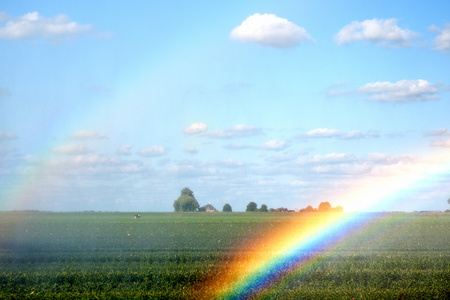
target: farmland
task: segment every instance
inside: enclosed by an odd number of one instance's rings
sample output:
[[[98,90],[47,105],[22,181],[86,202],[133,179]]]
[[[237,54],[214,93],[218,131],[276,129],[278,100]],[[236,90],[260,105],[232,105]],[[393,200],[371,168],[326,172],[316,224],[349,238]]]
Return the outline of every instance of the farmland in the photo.
[[[0,299],[59,299],[63,298],[82,299],[199,299],[207,295],[206,290],[213,288],[209,279],[217,275],[218,265],[225,266],[236,256],[243,260],[263,248],[266,237],[272,237],[283,223],[302,222],[306,224],[322,214],[277,213],[141,213],[142,218],[135,220],[132,213],[83,212],[71,213],[37,212],[0,212]],[[251,297],[261,299],[445,299],[450,293],[450,214],[430,215],[407,213],[383,214],[374,218],[370,227],[347,238],[328,251],[316,253],[316,263],[297,268],[287,273],[269,287]],[[242,247],[242,241],[253,241],[248,247]],[[359,217],[372,218],[371,214]]]

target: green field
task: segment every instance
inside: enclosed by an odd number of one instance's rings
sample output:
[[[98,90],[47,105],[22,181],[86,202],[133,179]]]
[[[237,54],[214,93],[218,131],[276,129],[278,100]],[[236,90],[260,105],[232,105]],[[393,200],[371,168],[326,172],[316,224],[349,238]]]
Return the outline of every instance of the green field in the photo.
[[[216,274],[211,274],[217,265],[226,265],[230,256],[252,256],[251,251],[239,248],[239,242],[257,237],[271,236],[281,224],[298,220],[305,222],[321,213],[306,214],[296,213],[141,213],[142,218],[135,220],[132,213],[80,212],[76,213],[28,212],[0,212],[0,299],[201,299],[205,295],[201,284]],[[289,273],[267,289],[251,296],[258,299],[450,299],[450,214],[430,215],[407,213],[395,213],[376,218],[369,228],[351,236],[330,251],[317,254],[317,262]],[[252,251],[258,251],[256,246]]]

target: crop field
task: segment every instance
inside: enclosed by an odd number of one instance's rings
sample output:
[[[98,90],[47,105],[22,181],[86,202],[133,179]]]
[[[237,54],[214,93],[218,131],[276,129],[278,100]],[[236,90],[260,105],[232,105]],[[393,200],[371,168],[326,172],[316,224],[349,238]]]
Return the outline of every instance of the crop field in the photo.
[[[85,212],[69,213],[41,212],[0,212],[0,299],[201,299],[221,296],[210,291],[220,288],[221,272],[235,272],[227,265],[238,259],[244,261],[265,247],[265,240],[272,240],[283,223],[296,222],[302,225],[320,217],[320,213],[141,213],[141,219],[134,219],[132,213]],[[374,217],[368,214],[359,218],[373,218],[369,227],[351,234],[331,248],[314,254],[314,262],[299,266],[278,276],[269,286],[248,295],[252,299],[450,299],[450,214],[429,215],[414,213],[392,213]],[[227,295],[233,300],[233,289]]]

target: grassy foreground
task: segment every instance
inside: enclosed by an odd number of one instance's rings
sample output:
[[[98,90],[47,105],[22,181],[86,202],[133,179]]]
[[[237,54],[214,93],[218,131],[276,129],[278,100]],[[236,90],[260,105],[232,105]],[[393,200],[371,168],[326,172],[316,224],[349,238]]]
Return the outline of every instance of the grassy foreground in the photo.
[[[251,241],[254,236],[260,237],[271,236],[282,223],[298,220],[305,223],[321,214],[280,213],[142,213],[140,219],[135,220],[132,213],[102,213],[0,212],[0,299],[202,299],[210,281],[205,279],[221,275],[213,273],[218,265],[226,266],[232,257],[251,257],[258,247],[244,249],[239,246],[241,241]],[[288,273],[270,287],[250,297],[258,299],[450,299],[450,214],[426,215],[396,213],[375,218],[371,227],[347,239],[332,250],[318,254],[318,263],[296,269]]]

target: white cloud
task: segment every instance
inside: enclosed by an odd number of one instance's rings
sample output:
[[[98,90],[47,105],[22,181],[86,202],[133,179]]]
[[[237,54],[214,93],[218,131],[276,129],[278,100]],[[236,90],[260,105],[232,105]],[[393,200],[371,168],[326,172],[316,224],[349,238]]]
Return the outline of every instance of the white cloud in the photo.
[[[18,137],[13,133],[6,132],[2,131],[0,131],[0,141],[13,140],[17,139]]]
[[[375,177],[384,177],[416,174],[430,167],[439,168],[448,163],[449,159],[448,156],[436,157],[430,158],[412,155],[396,155],[381,153],[373,153],[360,157],[347,153],[329,153],[324,155],[318,155],[304,156],[299,158],[295,161],[287,161],[283,163],[274,164],[270,166],[256,166],[247,172],[255,174],[273,177],[283,175],[292,175],[298,178],[303,175],[315,186],[317,182],[319,189],[324,184],[342,179],[349,182],[360,179],[365,175],[369,179]],[[325,181],[323,175],[329,176]],[[450,142],[446,145],[450,146]]]
[[[334,129],[321,128],[317,129],[311,130],[306,133],[306,137],[335,137],[342,136],[344,133],[341,131]]]
[[[53,152],[64,155],[79,155],[86,154],[92,152],[84,145],[73,144],[69,144],[67,145],[63,145],[53,148]]]
[[[278,17],[273,14],[262,14],[256,13],[245,20],[238,26],[232,30],[230,35],[232,39],[252,42],[266,46],[281,48],[293,47],[299,44],[303,40],[313,40],[304,28],[300,27],[286,19]]]
[[[207,166],[199,161],[193,161],[182,161],[175,165],[167,167],[163,172],[167,175],[172,175],[178,177],[196,177],[211,176],[217,174],[217,169],[212,167]]]
[[[305,157],[300,158],[295,162],[298,164],[332,164],[348,162],[353,162],[357,159],[356,158],[355,156],[351,154],[341,153],[328,153],[330,154],[322,155],[316,155]]]
[[[402,102],[425,101],[434,100],[439,98],[439,84],[435,84],[431,83],[426,80],[419,79],[417,80],[401,80],[395,83],[389,82],[377,82],[369,83],[359,88],[358,92],[369,96],[368,100],[386,102]]]
[[[129,155],[133,154],[131,152],[132,145],[125,145],[121,147],[117,150],[117,154],[120,155]]]
[[[430,145],[433,147],[439,147],[450,148],[450,139],[448,140],[440,140],[432,141]]]
[[[250,125],[242,124],[238,125],[236,125],[224,130],[217,130],[210,133],[207,136],[211,138],[222,139],[236,138],[247,137],[262,134],[262,129],[258,127]]]
[[[428,136],[450,136],[450,131],[446,128],[439,128],[439,129],[432,131],[427,132],[425,135]]]
[[[343,27],[335,37],[336,41],[339,45],[351,43],[357,41],[366,40],[373,43],[378,43],[384,46],[402,47],[406,47],[411,45],[413,39],[417,37],[418,34],[407,29],[403,29],[397,26],[397,20],[392,18],[390,19],[376,19],[366,20],[362,22],[355,21]]]
[[[149,170],[149,168],[146,164],[138,163],[127,163],[129,164],[124,164],[119,167],[118,170],[119,172],[124,173],[139,173],[144,172]]]
[[[184,150],[186,152],[190,154],[197,154],[198,152],[198,150],[196,148],[192,146],[187,146],[189,147],[185,147]]]
[[[130,162],[126,161],[122,161],[114,157],[111,158],[103,155],[88,155],[83,154],[65,158],[54,158],[47,163],[49,167],[48,171],[59,177],[66,176],[80,176],[84,178],[89,175],[91,179],[100,179],[116,177],[125,174],[134,174],[147,171],[149,170],[148,164],[136,161]]]
[[[301,138],[335,138],[347,140],[353,139],[374,138],[379,137],[378,132],[374,131],[363,132],[358,130],[354,130],[349,132],[345,132],[338,130],[334,129],[322,128],[317,128],[319,129],[314,129],[307,132],[296,137]]]
[[[241,161],[237,161],[233,159],[227,158],[229,159],[225,159],[218,161],[214,161],[204,164],[207,165],[211,165],[222,168],[239,168],[245,166],[245,163]]]
[[[354,130],[349,132],[344,134],[345,135],[340,136],[341,139],[357,139],[370,138],[374,138],[379,137],[379,133],[375,131],[370,131],[366,133],[356,130]]]
[[[185,134],[192,135],[201,133],[206,131],[207,129],[207,124],[203,123],[194,123],[184,129],[183,131]]]
[[[420,157],[412,155],[395,155],[383,153],[369,153],[366,158],[366,162],[373,164],[380,164],[387,165],[403,163],[415,163],[419,161],[420,161]]]
[[[435,26],[430,26],[430,30],[435,32],[438,34],[434,40],[435,48],[444,52],[450,51],[450,24],[447,24],[445,28],[441,29]]]
[[[100,135],[99,133],[95,131],[85,130],[80,130],[70,134],[69,138],[75,140],[98,140],[105,139],[108,137]]]
[[[286,149],[289,145],[286,141],[278,140],[271,140],[261,145],[261,148],[265,150],[269,150],[278,151]]]
[[[237,150],[252,149],[256,147],[246,144],[238,143],[236,144],[228,144],[223,146],[223,148],[231,150]]]
[[[153,157],[160,156],[164,155],[167,151],[167,148],[161,146],[157,146],[155,145],[153,146],[141,149],[138,153],[140,156],[147,157]]]
[[[391,162],[382,162],[379,164],[373,165],[370,171],[370,175],[385,177],[396,176],[410,176],[414,174],[419,174],[423,175],[423,171],[426,169],[434,169],[438,164],[430,161],[426,161],[426,159],[422,157],[418,157],[412,158],[407,156],[403,157],[400,156],[398,157],[393,156]]]
[[[68,16],[62,14],[52,18],[47,18],[40,16],[38,12],[26,13],[24,16],[14,18],[4,15],[4,18],[7,22],[0,29],[0,39],[5,39],[14,40],[38,37],[46,38],[54,40],[58,40],[62,37],[71,37],[92,31],[92,26],[79,24],[70,20]]]
[[[112,160],[105,156],[97,155],[79,155],[70,160],[73,165],[84,166],[90,166],[94,165],[110,163],[112,162],[117,163],[117,160]]]
[[[333,165],[333,164],[313,166],[311,169],[313,172],[321,174],[326,173],[332,174],[351,175],[355,175],[366,174],[372,170],[372,166],[366,164],[350,163],[345,163],[343,164],[337,164]]]
[[[299,156],[298,155],[290,153],[287,154],[285,153],[281,154],[279,154],[268,157],[265,160],[272,163],[282,163],[294,160],[295,159]]]

